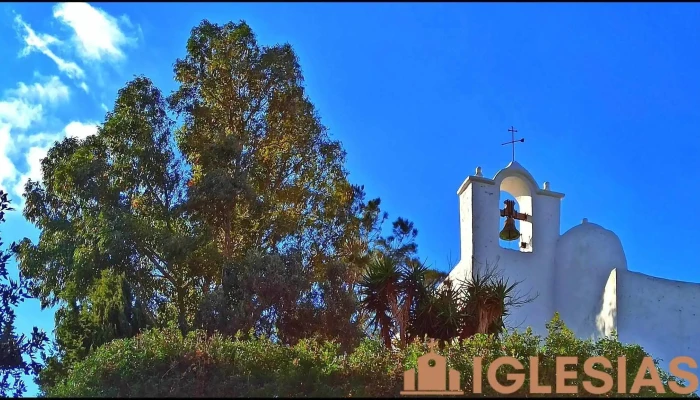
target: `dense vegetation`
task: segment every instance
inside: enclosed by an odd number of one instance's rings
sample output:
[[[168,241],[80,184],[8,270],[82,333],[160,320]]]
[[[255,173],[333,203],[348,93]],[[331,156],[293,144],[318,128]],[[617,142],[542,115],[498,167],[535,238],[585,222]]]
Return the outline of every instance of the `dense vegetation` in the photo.
[[[363,187],[349,182],[341,144],[331,139],[305,92],[300,65],[290,45],[261,46],[245,22],[217,25],[204,21],[192,30],[184,56],[173,65],[178,88],[167,97],[145,76],[126,83],[95,135],[82,140],[67,138],[53,146],[42,163],[42,180],[26,183],[24,216],[42,232],[36,244],[25,238],[15,249],[22,276],[43,307],[57,306],[55,339],[37,380],[43,393],[62,396],[307,395],[397,395],[400,372],[414,363],[425,337],[440,339],[452,365],[461,370],[468,384],[468,359],[476,353],[491,358],[499,356],[621,354],[640,361],[644,351],[609,339],[594,344],[577,340],[556,319],[543,347],[532,334],[503,334],[504,318],[509,310],[531,300],[518,296],[517,283],[502,278],[495,267],[465,282],[442,284],[446,276],[419,261],[414,223],[399,217],[388,227],[379,199],[366,199]]]
[[[397,397],[402,389],[403,370],[416,367],[418,357],[427,352],[426,344],[415,341],[399,351],[390,351],[378,340],[366,339],[349,354],[341,352],[339,344],[305,339],[292,346],[284,346],[263,337],[247,340],[237,340],[219,335],[210,336],[201,331],[191,332],[184,338],[177,329],[152,330],[137,338],[115,341],[98,349],[92,356],[76,364],[68,379],[49,391],[51,396],[201,396],[270,397],[279,396],[302,397]],[[596,342],[577,340],[556,316],[549,325],[549,335],[543,339],[530,332],[508,334],[500,338],[493,335],[478,334],[465,340],[446,343],[438,352],[447,357],[449,365],[461,372],[461,388],[470,396],[499,396],[486,379],[488,362],[498,357],[514,356],[527,368],[530,355],[540,355],[539,385],[556,386],[554,359],[557,355],[578,356],[581,360],[600,355],[614,361],[619,356],[627,356],[627,384],[624,392],[630,393],[642,359],[647,354],[638,346],[620,344],[615,337]],[[473,394],[474,357],[483,357],[481,394]],[[648,387],[642,387],[639,393],[626,396],[639,397],[657,397],[656,391]],[[527,374],[523,386],[511,395],[520,397],[528,394],[530,380]],[[613,392],[618,393],[617,363],[608,372],[613,378]],[[580,363],[578,370],[579,379],[568,381],[568,385],[580,385],[586,377]],[[505,373],[513,371],[502,367],[497,379],[503,384],[509,384]],[[664,392],[671,394],[668,388],[669,376],[660,370]],[[596,387],[602,384],[593,380]]]

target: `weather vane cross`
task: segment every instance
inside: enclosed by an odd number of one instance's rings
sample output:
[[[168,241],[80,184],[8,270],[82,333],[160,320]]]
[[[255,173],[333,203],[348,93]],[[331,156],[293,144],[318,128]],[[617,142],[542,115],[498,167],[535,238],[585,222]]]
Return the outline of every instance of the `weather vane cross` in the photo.
[[[502,144],[502,145],[506,145],[511,144],[512,148],[512,161],[515,161],[515,143],[519,142],[523,142],[526,140],[523,138],[517,140],[515,139],[515,135],[518,131],[512,126],[507,131],[511,133],[512,140],[508,142]]]

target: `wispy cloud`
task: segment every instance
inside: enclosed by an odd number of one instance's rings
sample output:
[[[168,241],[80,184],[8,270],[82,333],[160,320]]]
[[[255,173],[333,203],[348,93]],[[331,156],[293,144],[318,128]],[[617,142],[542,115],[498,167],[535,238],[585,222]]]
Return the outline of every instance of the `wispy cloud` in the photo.
[[[70,91],[68,87],[62,82],[58,76],[53,76],[47,79],[46,78],[44,84],[38,82],[28,85],[23,82],[18,83],[18,89],[8,91],[9,95],[28,100],[37,101],[41,103],[57,103],[63,100],[68,100]]]
[[[24,192],[24,188],[28,180],[40,181],[42,177],[41,168],[41,162],[46,156],[50,148],[58,141],[60,141],[67,137],[73,137],[81,140],[97,133],[97,122],[84,122],[73,121],[66,125],[62,131],[57,133],[52,134],[42,133],[24,137],[19,143],[25,141],[32,144],[24,153],[24,160],[27,167],[25,172],[19,175],[15,169],[15,174],[20,176],[14,179],[15,183],[12,190],[19,200]],[[2,165],[2,156],[0,156],[0,165]]]
[[[21,196],[28,179],[41,180],[41,162],[55,142],[68,137],[83,139],[96,133],[98,123],[80,118],[69,118],[59,125],[52,121],[63,120],[48,112],[55,107],[67,104],[72,95],[71,89],[54,73],[49,78],[36,73],[32,82],[19,82],[13,87],[0,92],[0,189],[9,190],[15,196],[16,205],[21,207]],[[41,54],[52,60],[58,70],[58,74],[66,77],[84,92],[99,91],[101,77],[104,72],[101,65],[112,65],[127,58],[127,49],[137,44],[137,39],[140,29],[125,16],[114,17],[101,9],[86,3],[57,3],[52,10],[52,17],[68,30],[59,30],[48,33],[38,32],[18,14],[13,20],[22,45],[18,59],[31,62],[31,54]],[[106,109],[103,103],[97,104]]]
[[[0,101],[0,124],[7,125],[15,129],[24,130],[28,129],[33,123],[41,119],[43,114],[43,105],[48,104],[55,104],[69,98],[69,89],[58,77],[55,76],[45,79],[45,83],[37,82],[28,85],[23,82],[19,82],[16,88],[5,91],[3,98]]]
[[[85,80],[86,74],[84,68],[74,61],[67,58],[68,54],[72,54],[84,65],[89,64],[94,66],[104,62],[116,62],[126,60],[125,48],[136,45],[139,27],[132,24],[127,16],[115,17],[110,15],[100,8],[94,7],[88,3],[58,3],[53,8],[53,17],[61,24],[70,29],[72,35],[68,38],[62,39],[50,34],[36,32],[19,14],[15,18],[15,24],[19,31],[25,45],[20,53],[20,57],[25,57],[35,52],[43,54],[53,61],[61,72],[72,79],[83,80],[80,85],[87,93]],[[61,55],[57,54],[58,49],[62,50]]]
[[[6,190],[4,183],[12,182],[16,178],[17,172],[15,165],[9,157],[9,153],[15,148],[10,135],[11,128],[9,125],[0,123],[0,189]]]
[[[12,160],[11,155],[24,149],[25,145],[32,145],[40,141],[45,136],[37,135],[35,140],[27,139],[26,131],[44,117],[45,105],[55,105],[68,99],[70,95],[69,89],[56,75],[45,79],[37,74],[36,78],[44,82],[37,81],[30,84],[19,82],[15,88],[5,91],[0,102],[0,187],[4,187],[16,180],[19,172]]]
[[[125,17],[118,19],[108,14],[102,10],[94,7],[87,3],[75,3],[60,3],[55,6],[53,16],[61,22],[71,28],[73,32],[72,41],[80,58],[87,61],[118,61],[125,57],[123,47],[137,43],[135,38],[126,34],[122,28],[132,27],[130,21]]]
[[[56,55],[49,47],[63,43],[55,37],[47,34],[37,34],[31,27],[31,26],[23,21],[20,15],[15,16],[15,23],[23,33],[23,38],[25,46],[20,53],[21,57],[27,56],[33,52],[37,51],[45,55],[55,62],[59,70],[67,75],[70,79],[81,79],[85,77],[85,71],[74,62],[68,61]]]

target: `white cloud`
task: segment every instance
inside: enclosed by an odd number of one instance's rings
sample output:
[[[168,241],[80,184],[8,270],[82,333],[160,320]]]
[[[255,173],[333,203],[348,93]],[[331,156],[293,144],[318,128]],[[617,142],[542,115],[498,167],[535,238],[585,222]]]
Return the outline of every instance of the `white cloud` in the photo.
[[[28,171],[19,178],[14,186],[13,190],[18,200],[15,202],[20,203],[23,209],[23,201],[22,197],[27,180],[30,179],[37,181],[41,180],[42,175],[41,168],[41,161],[45,158],[50,146],[44,147],[32,147],[25,153],[25,160],[28,166]]]
[[[38,101],[43,103],[47,102],[52,103],[56,103],[62,100],[67,100],[69,97],[69,88],[56,76],[52,76],[43,84],[36,82],[30,85],[20,82],[17,89],[10,91],[10,94],[24,99]]]
[[[97,133],[97,122],[80,123],[82,122],[73,121],[67,125],[64,129],[65,135],[67,137],[74,137],[80,139],[84,139],[92,135]]]
[[[120,21],[106,12],[87,3],[74,3],[59,3],[54,8],[53,16],[72,29],[74,33],[72,40],[80,57],[88,61],[120,60],[125,57],[122,47],[135,43],[135,39],[126,35],[120,26]],[[132,23],[127,19],[121,18],[122,25],[130,27]]]
[[[108,112],[109,110],[109,108],[103,103],[101,103],[101,107],[103,111]]]
[[[30,147],[41,146],[52,143],[59,138],[60,134],[53,133],[49,133],[41,132],[42,133],[29,134],[31,135],[24,134],[14,135],[15,142],[18,146],[23,147]]]
[[[43,135],[38,135],[30,140],[24,139],[28,136],[21,133],[43,118],[44,104],[54,104],[69,98],[69,89],[61,82],[59,78],[54,76],[47,79],[37,75],[45,83],[37,82],[30,84],[19,82],[17,88],[5,91],[3,98],[0,102],[0,188],[5,188],[7,183],[15,181],[19,172],[9,156],[19,150],[22,143],[32,145],[43,140]]]
[[[21,198],[27,179],[40,179],[40,162],[54,142],[68,136],[85,137],[97,129],[93,127],[90,131],[90,123],[71,122],[59,133],[37,133],[31,134],[25,133],[31,126],[43,118],[45,104],[56,104],[69,98],[70,94],[69,88],[56,76],[47,78],[35,73],[38,81],[28,84],[20,81],[15,89],[6,90],[0,104],[0,187],[4,190],[11,185],[14,193]],[[23,173],[19,171],[11,156],[19,156],[23,154],[28,169]]]
[[[42,104],[52,103],[56,103],[62,100],[67,100],[69,96],[69,89],[61,82],[59,78],[54,76],[48,79],[45,84],[37,82],[28,85],[23,82],[19,82],[16,89],[6,91],[4,100],[0,101],[0,124],[5,124],[11,129],[26,130],[35,122],[41,119],[43,114],[43,108]]]
[[[11,140],[10,131],[10,126],[6,124],[0,124],[0,189],[7,191],[7,190],[3,185],[4,182],[11,182],[16,178],[17,172],[13,162],[10,159],[8,155],[14,146]]]
[[[12,128],[24,130],[28,128],[33,123],[41,118],[43,110],[42,104],[31,104],[21,99],[14,98],[4,101],[0,101],[0,124],[6,124]]]
[[[53,9],[53,17],[72,30],[72,35],[69,42],[60,39],[55,36],[34,31],[30,25],[24,21],[20,15],[15,16],[15,24],[20,31],[25,46],[20,53],[20,57],[24,57],[34,52],[39,52],[53,60],[60,71],[64,73],[71,79],[82,80],[86,75],[84,70],[79,65],[56,54],[54,49],[73,50],[83,61],[94,62],[123,60],[125,58],[124,47],[136,44],[137,38],[130,34],[134,31],[138,31],[126,16],[115,18],[99,8],[94,7],[87,3],[58,3]],[[85,88],[87,84],[83,82],[80,86],[87,92]]]
[[[17,137],[16,144],[30,147],[24,153],[25,161],[27,165],[27,171],[20,175],[16,169],[4,152],[0,153],[0,166],[9,165],[11,169],[12,173],[4,177],[0,171],[0,188],[4,182],[14,182],[13,191],[17,198],[21,198],[24,191],[24,187],[28,179],[36,181],[40,181],[42,177],[41,168],[41,162],[46,156],[49,150],[56,142],[68,137],[74,137],[82,140],[89,136],[97,133],[97,122],[86,122],[72,121],[64,127],[62,131],[58,133],[41,133],[30,135],[21,135]],[[3,132],[0,126],[0,149],[2,149]]]
[[[76,63],[65,60],[54,53],[49,47],[49,45],[57,45],[63,43],[53,36],[45,34],[38,34],[26,23],[22,19],[18,14],[15,18],[15,23],[24,31],[23,39],[26,45],[20,53],[21,57],[28,56],[32,51],[37,51],[45,55],[55,62],[60,71],[64,73],[71,79],[82,79],[85,75],[84,71]]]
[[[83,139],[98,132],[97,122],[93,122],[93,118],[77,120],[74,116],[73,121],[62,127],[53,124],[56,116],[47,113],[56,105],[69,99],[73,93],[58,76],[46,77],[35,72],[35,80],[30,83],[18,82],[17,87],[0,92],[0,189],[9,190],[20,199],[28,179],[41,180],[41,161],[55,142],[68,137]],[[140,34],[140,27],[132,23],[126,15],[117,17],[110,15],[103,10],[86,3],[60,3],[53,7],[53,16],[60,25],[67,28],[62,35],[61,30],[44,33],[36,31],[17,14],[14,20],[22,47],[18,57],[30,59],[29,55],[36,53],[42,54],[52,60],[60,71],[85,93],[98,92],[105,72],[100,66],[103,62],[112,63],[125,60],[127,48],[136,44]],[[37,132],[37,127],[41,127],[45,131]],[[108,108],[103,104],[98,103],[104,110]],[[21,207],[21,200],[16,206]]]

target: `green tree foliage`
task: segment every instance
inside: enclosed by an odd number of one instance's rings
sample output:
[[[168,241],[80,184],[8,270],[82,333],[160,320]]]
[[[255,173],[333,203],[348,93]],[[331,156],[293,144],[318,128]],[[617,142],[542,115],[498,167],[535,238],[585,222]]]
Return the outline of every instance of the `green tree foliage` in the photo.
[[[345,154],[339,142],[330,139],[304,89],[302,71],[291,45],[260,46],[249,26],[244,23],[219,25],[204,21],[192,31],[187,44],[187,55],[174,64],[175,79],[181,85],[170,98],[172,109],[185,120],[177,132],[179,147],[192,169],[187,205],[193,220],[206,226],[215,238],[220,257],[224,260],[221,276],[215,276],[216,287],[205,301],[201,319],[206,329],[221,328],[223,321],[213,322],[220,309],[236,309],[236,301],[254,309],[247,320],[237,322],[242,327],[258,324],[256,329],[275,333],[278,338],[291,342],[312,334],[347,339],[348,344],[360,339],[359,321],[356,315],[354,285],[380,221],[379,200],[364,201],[363,188],[350,184],[344,166]],[[270,280],[270,284],[260,285],[263,276]],[[253,288],[246,292],[232,293],[244,287]],[[279,267],[279,275],[265,272]],[[256,305],[249,304],[253,290]]]
[[[26,392],[26,387],[23,381],[23,375],[37,375],[41,365],[37,362],[36,357],[48,340],[46,334],[34,327],[29,337],[24,334],[18,335],[15,331],[15,309],[21,302],[30,297],[25,280],[15,281],[10,278],[7,268],[7,263],[12,255],[13,244],[10,251],[4,250],[2,240],[0,239],[0,374],[0,396],[4,397],[9,396],[19,397]],[[0,222],[5,222],[5,212],[12,211],[6,192],[0,190]]]
[[[193,171],[189,189],[188,206],[195,218],[204,222],[214,231],[222,254],[227,259],[240,259],[251,249],[266,251],[291,246],[307,250],[304,254],[314,258],[334,257],[340,239],[349,235],[345,229],[360,189],[348,184],[343,164],[345,155],[339,142],[330,139],[304,89],[302,72],[296,56],[290,45],[260,46],[249,26],[244,23],[228,23],[222,26],[204,21],[194,28],[187,44],[187,56],[175,62],[174,73],[180,88],[169,98],[171,106],[185,121],[178,131],[178,142]]]
[[[243,397],[398,397],[402,387],[403,371],[417,367],[417,358],[427,352],[427,344],[416,340],[401,350],[389,350],[378,340],[366,339],[351,352],[342,352],[338,343],[305,339],[292,346],[284,345],[264,337],[240,341],[220,335],[209,336],[199,330],[184,337],[175,329],[150,331],[135,338],[114,341],[102,347],[76,366],[67,379],[49,392],[50,396],[144,397],[199,396]],[[530,329],[522,333],[512,332],[500,336],[477,334],[469,338],[445,343],[437,352],[447,357],[448,366],[461,372],[461,388],[471,396],[498,396],[486,380],[488,364],[496,358],[506,356],[516,357],[528,370],[531,355],[540,357],[539,385],[556,386],[554,357],[560,355],[577,356],[581,361],[599,355],[614,361],[613,368],[607,371],[614,379],[613,391],[617,392],[617,360],[620,355],[627,358],[627,389],[628,393],[647,353],[639,346],[622,344],[614,337],[594,341],[577,339],[556,315],[548,326],[549,334],[543,338],[533,334]],[[668,382],[677,380],[656,366],[667,393],[658,395],[651,387],[642,387],[640,393],[622,396],[640,397],[676,396],[668,390]],[[483,393],[471,395],[474,384],[474,357],[483,357]],[[503,366],[498,371],[498,381],[507,385],[506,374],[514,371]],[[523,397],[529,391],[530,380],[526,372],[525,384],[514,396]],[[581,386],[581,380],[587,379],[580,362],[578,370],[579,379],[566,384]],[[601,397],[618,396],[616,392]]]
[[[220,308],[230,309],[236,301],[248,304],[251,297],[236,298],[235,287],[255,287],[256,309],[254,321],[240,321],[241,326],[256,324],[258,330],[274,331],[278,338],[292,342],[312,334],[346,339],[349,344],[359,338],[359,321],[356,314],[354,285],[382,219],[378,199],[365,202],[363,188],[349,184],[344,166],[345,153],[338,142],[330,139],[303,87],[303,76],[295,54],[290,45],[260,46],[246,23],[217,25],[204,21],[194,29],[187,45],[187,55],[175,63],[175,77],[181,87],[169,98],[172,109],[185,120],[177,133],[178,143],[192,170],[188,193],[187,208],[195,222],[206,226],[215,238],[219,256],[223,261],[221,277],[215,276],[215,288],[205,301],[201,319],[207,329],[219,328],[210,315],[219,315]],[[259,264],[270,262],[268,270],[276,268],[276,259],[286,265],[277,279],[268,274],[266,279],[296,285],[294,289],[286,288],[286,296],[280,297],[278,285],[259,285],[265,270]]]
[[[304,89],[301,69],[290,45],[260,46],[246,23],[217,25],[204,21],[192,30],[185,56],[175,63],[174,72],[179,88],[168,98],[146,77],[137,77],[119,91],[112,111],[107,113],[96,134],[83,140],[67,138],[53,146],[42,163],[42,182],[29,181],[25,188],[25,217],[42,231],[37,244],[25,239],[18,247],[19,268],[44,307],[57,306],[55,348],[39,383],[49,388],[69,370],[71,365],[112,339],[132,337],[146,328],[166,326],[174,320],[183,334],[193,327],[233,334],[239,329],[269,335],[288,344],[310,336],[338,340],[351,347],[362,338],[363,319],[357,308],[357,281],[373,247],[378,243],[381,224],[385,219],[378,199],[366,200],[363,187],[350,184],[344,166],[344,153],[339,142],[330,139]]]
[[[60,358],[69,363],[85,356],[90,350],[115,338],[130,337],[144,328],[161,322],[163,316],[174,315],[182,323],[187,316],[187,306],[194,308],[193,283],[207,267],[207,246],[197,228],[184,218],[182,199],[184,195],[183,173],[171,141],[171,123],[166,116],[166,104],[159,91],[146,78],[137,78],[119,92],[113,111],[108,113],[97,135],[81,140],[67,138],[53,147],[42,162],[42,183],[29,181],[26,186],[24,216],[42,231],[37,245],[25,239],[19,246],[20,273],[31,280],[35,292],[44,306],[60,305],[56,317],[56,340]]]

